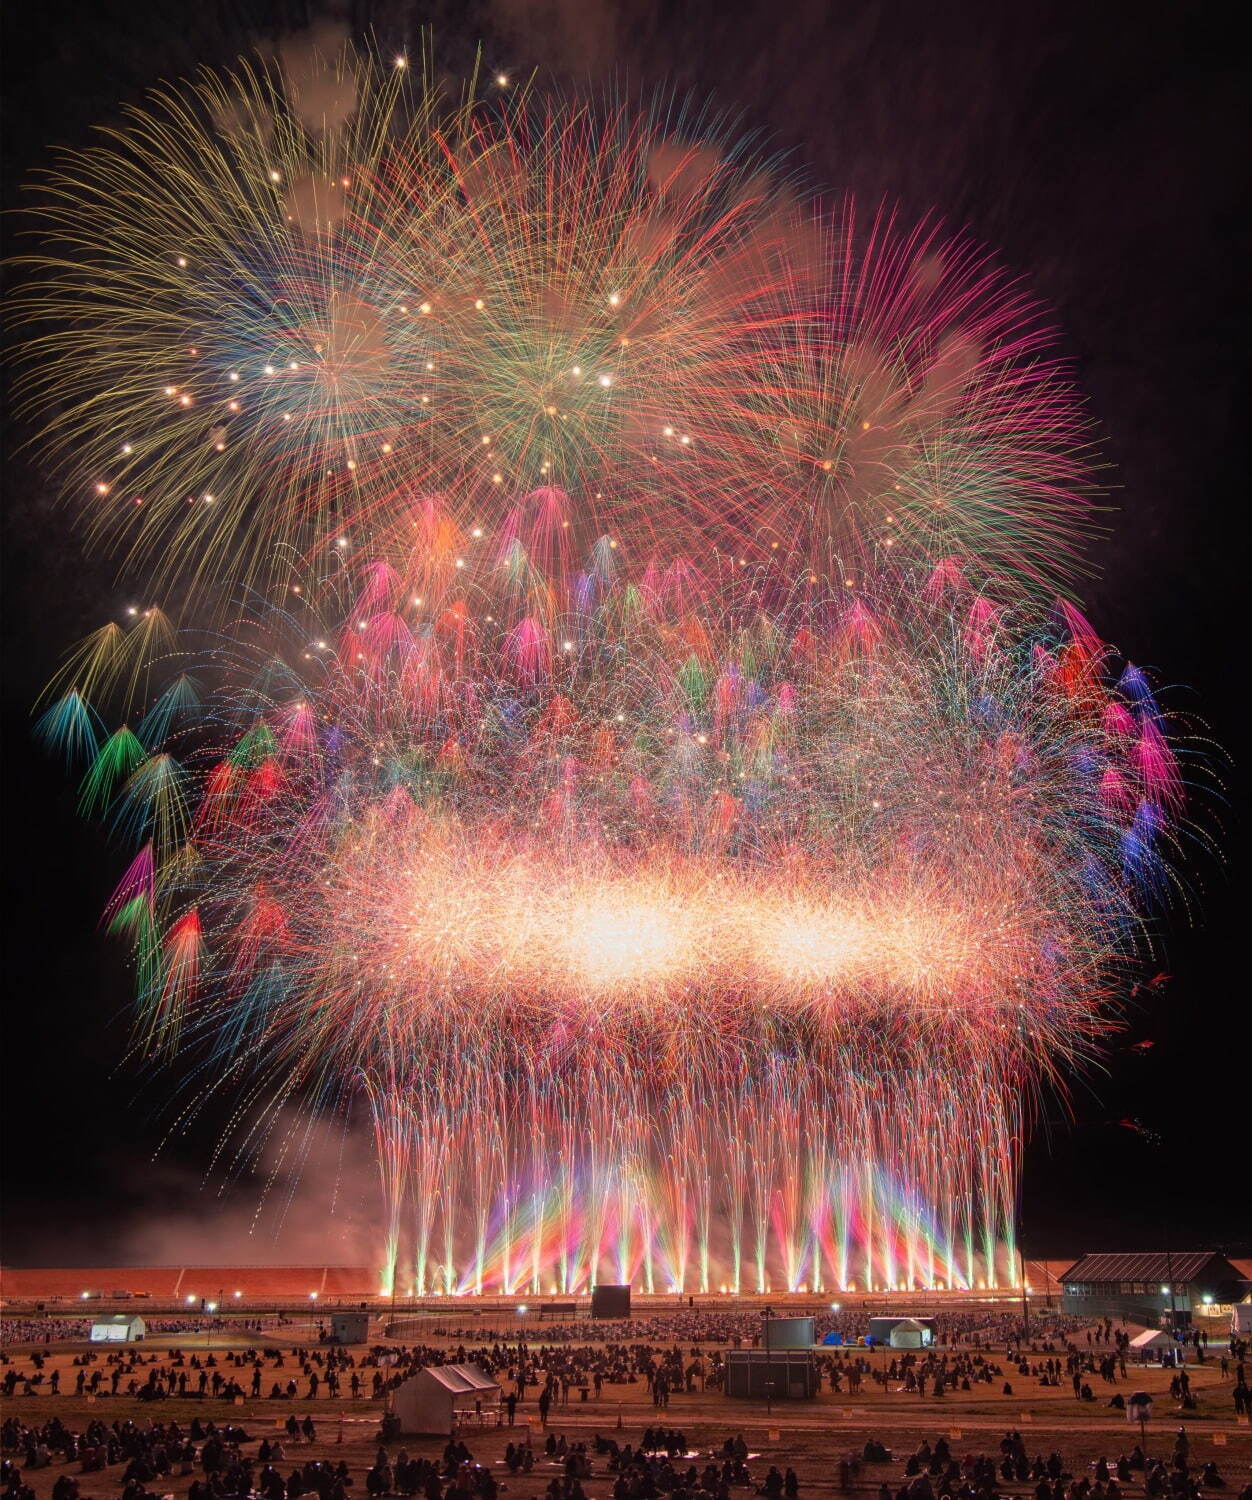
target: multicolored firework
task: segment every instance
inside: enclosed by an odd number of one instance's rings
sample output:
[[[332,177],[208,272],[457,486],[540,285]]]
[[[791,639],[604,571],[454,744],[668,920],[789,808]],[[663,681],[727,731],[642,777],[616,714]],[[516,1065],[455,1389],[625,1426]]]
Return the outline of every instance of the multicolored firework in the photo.
[[[88,761],[82,796],[143,843],[107,913],[135,942],[143,1043],[156,1054],[198,1057],[191,1108],[228,1087],[252,1138],[294,1100],[335,1108],[359,1090],[371,1103],[386,1180],[389,1278],[403,1244],[418,1291],[542,1288],[637,1276],[649,1288],[962,1284],[1003,1274],[1026,1099],[1105,1032],[1120,977],[1136,949],[1136,886],[1167,879],[1154,836],[1180,785],[1150,695],[1111,683],[1107,653],[1072,609],[1047,633],[1029,633],[946,564],[911,592],[905,576],[881,576],[875,592],[814,584],[795,553],[705,579],[682,567],[633,569],[608,539],[568,575],[552,562],[568,502],[552,488],[533,494],[496,537],[460,533],[449,509],[429,500],[416,510],[404,566],[334,548],[277,606],[258,600],[201,647],[174,641],[156,611],[100,635],[70,668],[47,729]],[[105,738],[88,700],[113,703],[129,724]]]
[[[39,729],[81,767],[83,813],[106,818],[136,851],[105,917],[134,947],[141,1051],[186,1066],[179,1121],[222,1098],[243,1153],[298,1109],[370,1113],[383,1181],[382,1280],[409,1291],[577,1290],[604,1278],[664,1290],[967,1286],[1013,1277],[1017,1164],[1036,1095],[1096,1053],[1142,939],[1143,913],[1170,890],[1183,781],[1149,684],[1054,595],[1076,574],[1088,509],[1079,409],[1028,301],[969,246],[806,205],[760,151],[735,146],[724,124],[676,107],[580,106],[471,83],[460,96],[342,49],[328,61],[288,56],[162,93],[103,145],[65,161],[41,210],[51,246],[23,300],[38,363],[29,391],[77,491],[94,491],[90,524],[187,600],[217,600],[194,630],[149,607],[93,636],[64,669]]]
[[[857,575],[885,547],[928,561],[956,553],[972,574],[1047,600],[1078,571],[1089,504],[1084,420],[1032,302],[969,245],[806,203],[759,149],[736,142],[726,122],[673,104],[584,106],[471,83],[457,101],[410,69],[339,52],[327,62],[266,63],[161,92],[97,147],[65,157],[34,211],[46,241],[16,315],[33,323],[28,404],[64,461],[68,488],[90,504],[90,531],[156,567],[164,586],[203,593],[224,579],[280,584],[335,529],[367,534],[385,555],[405,540],[391,534],[412,495],[440,494],[463,525],[497,528],[518,495],[550,483],[571,495],[569,523],[583,549],[604,533],[671,557],[720,550],[754,561],[800,535],[815,567]]]

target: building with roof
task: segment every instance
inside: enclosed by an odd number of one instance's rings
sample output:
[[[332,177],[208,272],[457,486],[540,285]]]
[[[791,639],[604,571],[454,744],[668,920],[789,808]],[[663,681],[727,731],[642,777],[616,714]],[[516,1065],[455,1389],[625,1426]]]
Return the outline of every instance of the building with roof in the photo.
[[[466,1363],[425,1366],[397,1387],[393,1395],[392,1410],[399,1423],[399,1434],[452,1436],[461,1422],[496,1418],[501,1396],[501,1386],[478,1365]]]
[[[1235,1302],[1247,1291],[1247,1285],[1234,1265],[1222,1255],[1211,1251],[1166,1252],[1092,1253],[1083,1256],[1060,1275],[1062,1312],[1095,1318],[1110,1317],[1117,1321],[1141,1323],[1151,1327],[1187,1324],[1207,1306]]]

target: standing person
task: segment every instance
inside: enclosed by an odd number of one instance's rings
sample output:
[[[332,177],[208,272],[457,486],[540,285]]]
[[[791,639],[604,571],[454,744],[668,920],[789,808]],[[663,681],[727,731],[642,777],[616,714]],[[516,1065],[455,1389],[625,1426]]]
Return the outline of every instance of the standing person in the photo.
[[[551,1398],[549,1390],[545,1387],[541,1392],[538,1401],[538,1408],[541,1422],[541,1426],[545,1431],[547,1427],[548,1414],[551,1402]]]

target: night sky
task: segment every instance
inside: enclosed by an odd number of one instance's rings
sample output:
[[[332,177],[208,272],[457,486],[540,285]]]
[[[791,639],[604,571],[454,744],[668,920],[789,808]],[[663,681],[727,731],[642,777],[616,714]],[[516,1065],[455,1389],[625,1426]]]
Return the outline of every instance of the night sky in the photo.
[[[1171,686],[1165,702],[1202,719],[1225,752],[1224,864],[1196,854],[1194,926],[1176,914],[1162,935],[1161,982],[1134,995],[1104,1073],[1075,1083],[1070,1114],[1052,1102],[1028,1152],[1022,1201],[1026,1254],[1213,1244],[1233,1253],[1252,1242],[1248,1160],[1252,1097],[1242,850],[1247,826],[1242,728],[1248,553],[1235,539],[1247,507],[1249,73],[1245,47],[1218,25],[1216,8],[990,0],[483,0],[477,4],[361,0],[349,9],[359,37],[372,30],[383,49],[415,48],[427,23],[449,68],[465,63],[481,39],[488,67],[584,90],[620,77],[641,86],[670,84],[739,111],[821,189],[897,205],[906,225],[933,212],[987,244],[1052,308],[1099,432],[1112,510],[1083,602],[1100,633]],[[275,1242],[272,1214],[243,1242],[259,1186],[246,1178],[221,1200],[219,1176],[205,1177],[215,1136],[208,1127],[159,1147],[158,1090],[124,1065],[128,972],[96,923],[121,866],[103,838],[76,818],[72,784],[30,741],[31,707],[64,651],[142,590],[123,558],[87,557],[71,512],[22,440],[34,436],[9,417],[4,427],[4,1049],[5,1263],[102,1264],[114,1259],[353,1260],[360,1203],[340,1188],[343,1221],[326,1219],[321,1187],[292,1217],[293,1238]],[[297,4],[10,0],[4,15],[4,181],[6,254],[19,249],[21,183],[56,144],[79,144],[152,83],[232,58],[314,13]]]

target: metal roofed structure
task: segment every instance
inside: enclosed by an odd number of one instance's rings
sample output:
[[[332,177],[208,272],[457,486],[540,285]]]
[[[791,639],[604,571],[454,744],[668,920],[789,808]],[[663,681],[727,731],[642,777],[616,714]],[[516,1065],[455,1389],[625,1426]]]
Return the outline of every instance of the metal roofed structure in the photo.
[[[1106,1317],[1158,1327],[1164,1324],[1180,1325],[1189,1323],[1194,1312],[1208,1305],[1235,1301],[1247,1285],[1235,1265],[1215,1251],[1103,1252],[1085,1254],[1062,1274],[1062,1310],[1079,1316]]]
[[[1102,1252],[1085,1254],[1059,1277],[1064,1282],[1161,1280],[1170,1276],[1181,1283],[1196,1280],[1212,1260],[1220,1261],[1232,1278],[1239,1279],[1239,1273],[1224,1257],[1213,1251],[1161,1252]]]

